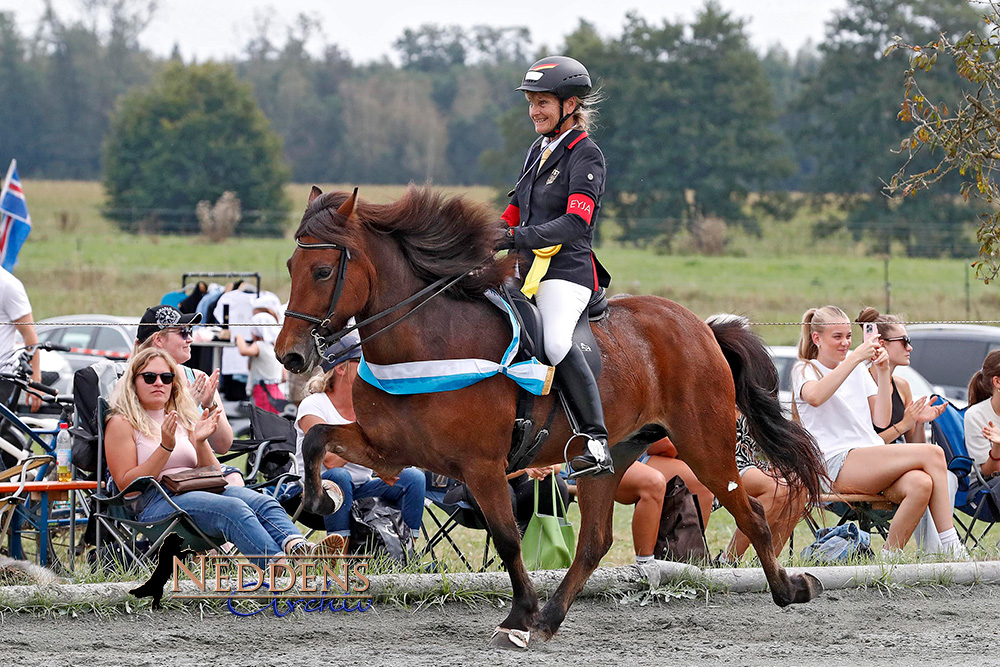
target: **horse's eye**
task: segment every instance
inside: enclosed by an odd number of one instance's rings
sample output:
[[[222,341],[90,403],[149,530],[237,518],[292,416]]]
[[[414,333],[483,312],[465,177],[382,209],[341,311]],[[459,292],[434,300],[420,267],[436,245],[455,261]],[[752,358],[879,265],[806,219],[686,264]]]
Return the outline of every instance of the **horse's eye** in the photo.
[[[333,274],[332,268],[327,266],[322,266],[324,267],[319,267],[314,270],[314,279],[319,280],[325,280],[330,278]]]

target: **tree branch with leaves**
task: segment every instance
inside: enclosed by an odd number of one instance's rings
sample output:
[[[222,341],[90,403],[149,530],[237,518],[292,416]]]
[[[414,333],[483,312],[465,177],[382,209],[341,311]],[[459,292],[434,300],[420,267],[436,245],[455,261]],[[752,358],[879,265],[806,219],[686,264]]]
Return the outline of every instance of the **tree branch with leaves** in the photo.
[[[909,51],[909,67],[904,74],[904,96],[897,119],[912,126],[911,132],[902,141],[898,152],[906,155],[906,161],[886,185],[886,192],[893,196],[911,197],[940,183],[950,176],[959,175],[958,194],[967,201],[976,199],[988,208],[979,214],[980,222],[976,237],[980,246],[978,259],[973,263],[978,278],[988,283],[1000,274],[1000,184],[998,177],[1000,154],[1000,5],[990,0],[981,30],[971,30],[957,39],[941,33],[935,41],[922,45],[909,43],[898,37],[886,50],[886,55],[895,50]],[[953,61],[956,74],[967,84],[958,99],[950,103],[936,98],[925,89],[926,74],[937,65],[940,58]],[[931,162],[917,165],[918,156],[931,156]]]

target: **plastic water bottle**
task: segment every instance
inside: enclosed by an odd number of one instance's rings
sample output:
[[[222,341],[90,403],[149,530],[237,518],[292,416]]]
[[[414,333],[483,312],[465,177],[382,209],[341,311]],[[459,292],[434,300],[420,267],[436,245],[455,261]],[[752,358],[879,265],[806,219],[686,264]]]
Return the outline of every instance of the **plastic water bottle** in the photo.
[[[58,482],[66,482],[71,481],[71,472],[70,467],[72,440],[67,423],[61,422],[59,428],[56,443],[57,476]]]

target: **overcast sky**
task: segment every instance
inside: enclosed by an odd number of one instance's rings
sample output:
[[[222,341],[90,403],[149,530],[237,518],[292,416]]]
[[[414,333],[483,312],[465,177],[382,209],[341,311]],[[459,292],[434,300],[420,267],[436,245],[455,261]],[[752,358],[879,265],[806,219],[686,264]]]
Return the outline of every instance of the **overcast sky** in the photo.
[[[535,47],[557,48],[582,18],[593,24],[604,35],[619,35],[626,12],[633,9],[649,21],[692,19],[705,0],[576,0],[558,3],[520,0],[479,1],[409,0],[374,1],[354,0],[282,0],[275,2],[256,0],[161,0],[153,21],[139,40],[159,55],[168,55],[176,42],[185,58],[195,56],[200,60],[237,56],[254,31],[256,13],[272,16],[272,40],[284,44],[285,29],[299,13],[306,13],[321,20],[323,35],[311,45],[317,52],[324,42],[336,44],[358,64],[392,54],[392,43],[407,28],[423,24],[458,25],[529,26]],[[748,29],[753,45],[760,51],[777,42],[793,53],[808,39],[821,42],[826,23],[847,0],[717,0],[723,8],[749,20]],[[42,0],[0,0],[0,10],[15,12],[21,32],[33,31],[43,10]],[[81,0],[51,0],[60,16],[78,15]],[[568,10],[544,24],[538,17],[550,15],[556,7]]]

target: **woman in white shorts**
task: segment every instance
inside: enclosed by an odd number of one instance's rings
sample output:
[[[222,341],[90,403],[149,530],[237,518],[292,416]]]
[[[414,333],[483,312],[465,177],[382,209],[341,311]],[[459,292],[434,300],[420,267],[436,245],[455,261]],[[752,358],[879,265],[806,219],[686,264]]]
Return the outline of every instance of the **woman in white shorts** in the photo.
[[[929,508],[939,532],[942,550],[961,556],[965,555],[952,520],[944,451],[935,445],[917,444],[886,444],[871,426],[890,422],[892,389],[888,355],[878,336],[851,349],[852,336],[850,318],[837,306],[809,309],[804,315],[798,350],[799,360],[792,369],[794,403],[801,423],[815,438],[825,460],[832,491],[839,493],[881,494],[898,505],[885,545],[886,552],[900,551],[909,539],[925,510]],[[865,366],[868,361],[875,368],[874,379]]]

